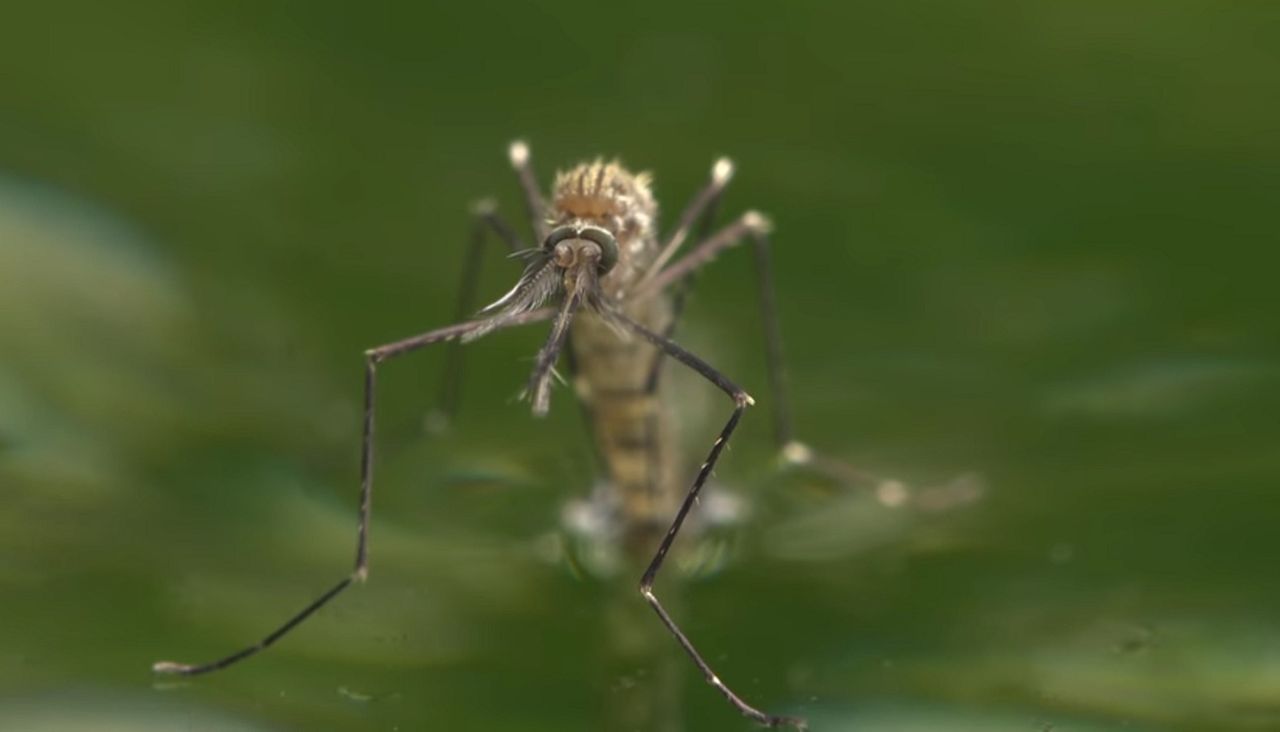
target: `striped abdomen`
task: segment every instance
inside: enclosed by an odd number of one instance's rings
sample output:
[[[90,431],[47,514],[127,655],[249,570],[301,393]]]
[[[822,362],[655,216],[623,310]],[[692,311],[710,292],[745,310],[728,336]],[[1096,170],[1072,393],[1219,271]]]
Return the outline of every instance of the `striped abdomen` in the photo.
[[[621,334],[593,314],[583,313],[574,323],[572,334],[575,368],[575,388],[587,409],[598,454],[603,461],[615,508],[627,534],[651,534],[665,529],[673,517],[681,499],[678,489],[678,459],[672,422],[660,388],[652,389],[649,382],[658,350],[642,339]],[[628,308],[628,314],[652,330],[661,331],[669,318],[670,305],[665,298],[657,297],[635,308]]]

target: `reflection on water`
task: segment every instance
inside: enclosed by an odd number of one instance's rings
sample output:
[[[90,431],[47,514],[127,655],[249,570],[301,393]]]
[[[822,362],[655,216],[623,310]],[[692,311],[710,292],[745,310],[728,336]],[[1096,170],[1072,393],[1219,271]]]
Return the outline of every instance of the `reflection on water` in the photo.
[[[221,732],[266,732],[278,727],[259,723],[224,712],[136,691],[112,694],[104,690],[68,692],[18,700],[0,698],[0,728],[28,732],[170,732],[174,730],[217,730]]]
[[[1045,409],[1053,415],[1084,416],[1107,419],[1126,418],[1165,419],[1218,409],[1225,405],[1244,404],[1261,389],[1274,391],[1280,388],[1280,363],[1256,360],[1217,360],[1202,358],[1167,358],[1156,362],[1124,367],[1111,374],[1060,387],[1045,397]]]
[[[5,416],[3,444],[8,448],[5,469],[26,478],[18,486],[34,481],[45,483],[38,494],[56,490],[64,499],[100,497],[126,467],[119,447],[144,438],[180,406],[168,384],[148,379],[148,372],[173,359],[187,306],[170,274],[148,255],[135,233],[101,212],[75,204],[51,190],[0,177],[0,354],[0,406]]]

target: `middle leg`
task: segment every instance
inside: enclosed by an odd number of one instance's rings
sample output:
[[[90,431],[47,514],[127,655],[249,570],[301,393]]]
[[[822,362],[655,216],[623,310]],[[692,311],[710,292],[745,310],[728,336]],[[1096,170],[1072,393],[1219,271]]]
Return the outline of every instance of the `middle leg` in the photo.
[[[791,409],[774,284],[770,241],[771,223],[756,211],[748,211],[710,236],[705,238],[689,253],[643,284],[631,296],[638,299],[651,296],[667,287],[678,288],[685,287],[690,278],[722,252],[748,240],[752,243],[757,277],[757,292],[765,344],[766,365],[772,398],[771,409],[774,438],[784,464],[810,469],[840,483],[878,486],[886,483],[886,479],[839,460],[820,454],[795,437]]]

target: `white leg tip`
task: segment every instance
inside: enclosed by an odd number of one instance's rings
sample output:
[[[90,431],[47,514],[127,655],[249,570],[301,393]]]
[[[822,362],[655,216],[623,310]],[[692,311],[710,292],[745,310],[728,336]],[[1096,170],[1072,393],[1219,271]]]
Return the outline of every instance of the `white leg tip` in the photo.
[[[726,185],[731,178],[734,172],[734,166],[731,160],[726,157],[722,157],[715,162],[712,169],[712,178],[713,184],[720,188]]]
[[[806,445],[797,441],[792,441],[784,445],[781,452],[784,459],[790,463],[800,465],[807,464],[813,460],[813,451]]]
[[[748,211],[743,216],[742,220],[745,226],[759,233],[769,233],[772,229],[772,224],[769,219],[757,211]]]
[[[516,140],[511,143],[509,149],[509,156],[512,166],[518,169],[525,167],[527,164],[530,156],[528,145],[522,140]]]
[[[911,498],[910,492],[907,486],[899,480],[887,480],[876,486],[876,497],[883,506],[890,508],[898,508],[906,505]]]

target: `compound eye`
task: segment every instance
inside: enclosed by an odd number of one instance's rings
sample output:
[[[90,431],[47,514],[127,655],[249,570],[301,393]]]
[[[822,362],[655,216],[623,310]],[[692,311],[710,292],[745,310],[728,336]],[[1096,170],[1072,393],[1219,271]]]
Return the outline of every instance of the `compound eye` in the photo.
[[[580,234],[578,230],[571,226],[562,226],[550,232],[543,244],[543,248],[547,250],[554,250],[555,246],[561,242],[570,239],[579,238]]]
[[[618,250],[615,237],[609,231],[596,227],[586,227],[579,232],[578,237],[594,242],[599,245],[602,254],[598,267],[599,273],[602,275],[610,271],[616,263],[618,258]]]

